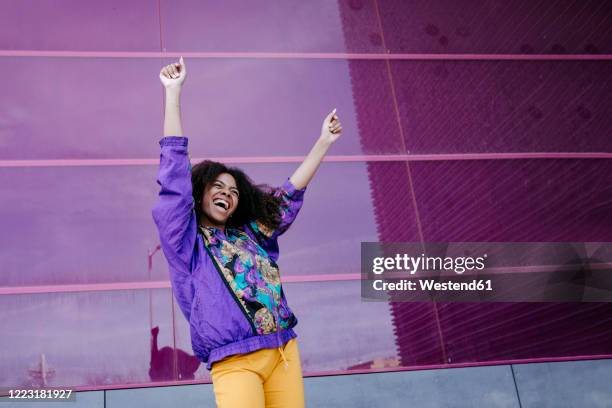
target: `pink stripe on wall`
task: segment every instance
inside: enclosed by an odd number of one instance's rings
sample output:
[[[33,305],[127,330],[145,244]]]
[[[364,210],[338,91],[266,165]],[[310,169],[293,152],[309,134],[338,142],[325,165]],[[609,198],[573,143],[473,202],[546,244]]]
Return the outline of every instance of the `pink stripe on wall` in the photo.
[[[20,286],[0,287],[0,295],[31,294],[49,293],[70,292],[90,292],[103,291],[126,290],[137,290],[150,289],[171,288],[170,281],[144,281],[142,282],[128,282],[106,283],[82,284],[50,285],[28,286]],[[359,273],[351,273],[347,274],[335,274],[303,275],[283,277],[281,282],[286,283],[320,282],[333,281],[340,281],[359,280],[361,276]]]
[[[506,160],[529,159],[612,159],[612,153],[604,152],[521,152],[519,153],[470,153],[448,154],[407,154],[385,155],[344,155],[328,156],[324,157],[324,162],[395,162],[446,161],[469,160]],[[34,159],[32,160],[0,160],[0,168],[9,167],[45,167],[100,166],[130,166],[159,165],[159,159]],[[265,156],[261,157],[225,157],[191,158],[193,163],[208,159],[230,164],[239,163],[298,163],[304,160],[304,156]]]
[[[459,54],[444,54],[400,53],[320,53],[260,52],[127,52],[105,51],[56,51],[34,50],[0,50],[0,57],[45,57],[68,58],[178,58],[182,56],[186,58],[236,58],[259,59],[331,59],[354,60],[497,60],[525,61],[560,60],[612,60],[612,54]]]

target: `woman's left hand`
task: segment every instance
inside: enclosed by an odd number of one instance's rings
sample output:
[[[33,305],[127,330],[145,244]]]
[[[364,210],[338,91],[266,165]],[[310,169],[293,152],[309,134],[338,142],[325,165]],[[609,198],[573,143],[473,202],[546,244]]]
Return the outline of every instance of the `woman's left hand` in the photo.
[[[302,189],[306,187],[314,175],[330,146],[334,142],[340,137],[342,129],[338,116],[336,114],[336,109],[335,109],[327,115],[323,122],[321,133],[320,137],[302,163],[290,178],[291,183],[298,189]]]
[[[338,115],[336,113],[336,109],[335,109],[327,115],[323,122],[320,138],[320,140],[330,143],[330,144],[334,142],[341,136],[342,128]]]

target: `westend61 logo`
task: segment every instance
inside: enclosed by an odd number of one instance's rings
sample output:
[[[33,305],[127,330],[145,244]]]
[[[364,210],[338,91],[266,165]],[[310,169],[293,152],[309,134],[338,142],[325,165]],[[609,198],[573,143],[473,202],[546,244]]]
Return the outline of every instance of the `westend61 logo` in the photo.
[[[361,249],[361,287],[363,300],[412,301],[507,302],[612,302],[612,244],[606,243],[397,243],[363,242]]]
[[[372,260],[372,272],[375,274],[381,274],[386,271],[406,271],[413,275],[419,271],[439,271],[444,270],[449,271],[453,271],[458,274],[462,274],[467,270],[483,270],[485,267],[485,261],[487,253],[480,257],[454,257],[426,256],[423,252],[420,256],[414,257],[407,254],[396,254],[395,257],[377,257]]]

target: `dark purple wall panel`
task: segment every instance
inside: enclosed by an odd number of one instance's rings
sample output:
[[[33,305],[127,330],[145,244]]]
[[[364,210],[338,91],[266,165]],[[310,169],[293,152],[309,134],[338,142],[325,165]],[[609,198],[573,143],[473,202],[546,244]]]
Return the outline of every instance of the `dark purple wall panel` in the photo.
[[[607,242],[612,240],[612,164],[609,160],[543,159],[539,160],[493,160],[417,163],[411,165],[415,193],[425,241],[488,242],[562,242],[580,241]]]
[[[546,358],[612,354],[612,348],[612,304],[608,303],[460,303],[438,303],[441,330],[444,340],[447,363],[481,362],[517,359]]]
[[[611,152],[610,135],[612,131],[612,106],[609,102],[612,91],[612,64],[605,61],[394,61],[391,65],[398,105],[407,150],[412,153],[550,152]]]
[[[466,161],[412,164],[412,172],[416,197],[425,241],[551,242],[578,241],[609,242],[612,238],[612,164],[607,160],[524,160]],[[438,305],[441,330],[448,363],[581,355],[612,354],[612,305],[595,303],[541,304],[532,303],[514,304],[459,304],[446,303]],[[411,337],[399,341],[409,350]],[[410,310],[410,304],[403,304],[400,309]]]
[[[342,27],[345,41],[346,51],[354,53],[382,53],[387,52],[384,46],[380,20],[376,2],[372,0],[342,0],[337,2],[340,11]]]
[[[396,108],[396,101],[392,94],[392,83],[389,77],[389,71],[386,63],[381,61],[362,61],[356,60],[349,63],[354,106],[357,113],[356,118],[358,133],[363,152],[373,154],[406,154],[405,142],[402,136],[402,130],[398,125],[398,112]]]
[[[608,1],[594,0],[565,0],[559,1],[537,0],[522,0],[501,2],[486,0],[474,0],[467,2],[458,2],[450,0],[439,0],[434,2],[423,0],[404,1],[400,0],[372,0],[378,5],[387,47],[393,53],[500,53],[523,54],[539,53],[548,54],[591,54],[612,52],[612,6]]]
[[[388,65],[389,91],[368,86],[373,65],[350,60],[350,68],[362,146],[383,145],[397,139],[380,131],[374,112],[386,91],[392,108],[397,110],[403,151],[413,153],[610,152],[610,64],[606,61],[393,61],[380,63],[382,73]],[[552,241],[609,240],[611,236],[609,172],[608,160],[545,160],[452,161],[407,163],[370,163],[368,169],[380,241]],[[395,303],[391,305],[400,362],[405,366],[592,354],[609,354],[612,334],[611,311],[607,304],[579,305],[500,304],[496,305]],[[347,16],[380,14],[385,45],[391,52],[418,53],[532,53],[601,53],[599,43],[608,44],[610,8],[601,4],[570,2],[563,4],[516,2],[504,5],[488,2],[467,5],[374,1],[373,11],[365,6],[371,2],[341,2],[344,20]],[[350,37],[357,30],[345,27],[347,48],[359,47],[363,39]],[[589,31],[576,31],[563,28],[575,24]],[[399,201],[385,199],[399,190]],[[518,11],[531,7],[534,13]]]
[[[499,242],[611,241],[612,213],[611,165],[608,160],[509,160],[412,163],[411,174],[425,242],[447,241],[466,242],[474,241]],[[435,304],[427,333],[431,336],[438,331],[434,321],[439,320],[439,334],[443,341],[444,362],[451,363],[513,359],[559,357],[612,353],[612,308],[610,304],[582,304],[578,303],[558,304],[460,304]],[[407,365],[414,365],[415,327],[422,331],[423,327],[415,316],[412,303],[395,303],[394,308],[401,362]],[[388,217],[394,217],[393,209],[388,208]]]

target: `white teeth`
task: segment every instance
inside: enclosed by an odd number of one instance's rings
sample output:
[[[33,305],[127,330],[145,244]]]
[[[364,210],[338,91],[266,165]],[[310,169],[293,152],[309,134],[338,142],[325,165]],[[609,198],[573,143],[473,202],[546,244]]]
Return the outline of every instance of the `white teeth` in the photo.
[[[219,199],[215,199],[214,201],[213,199],[213,204],[218,205],[220,204],[225,210],[228,210],[229,208],[229,202],[225,201],[227,200]]]

